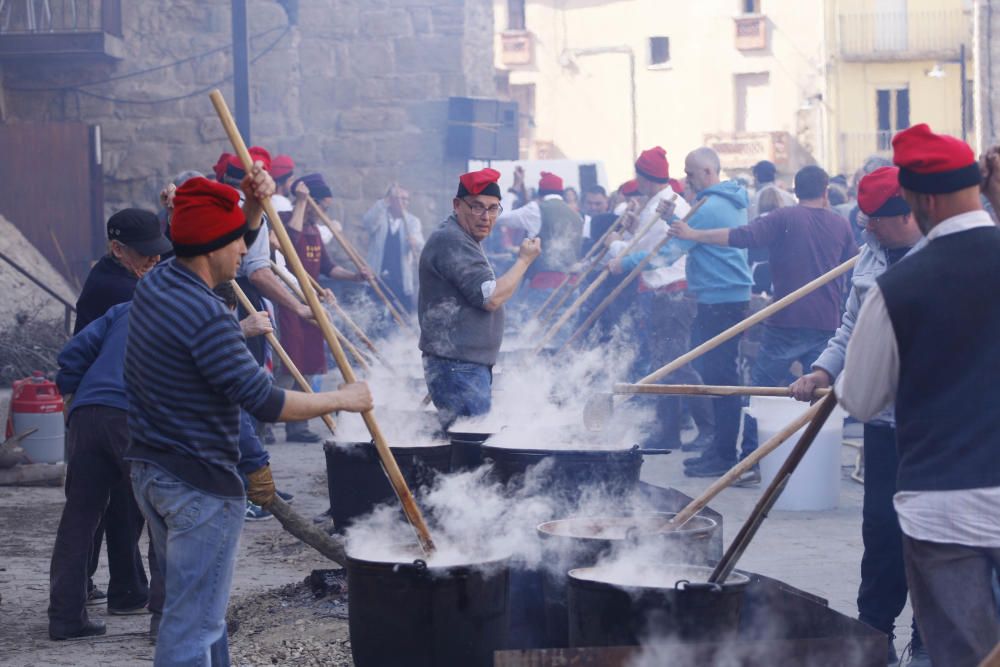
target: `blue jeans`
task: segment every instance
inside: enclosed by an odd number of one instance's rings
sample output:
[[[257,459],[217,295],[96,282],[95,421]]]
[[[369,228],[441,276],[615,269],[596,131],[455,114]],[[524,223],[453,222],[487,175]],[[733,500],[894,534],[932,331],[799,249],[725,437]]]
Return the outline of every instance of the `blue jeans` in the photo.
[[[245,498],[222,498],[199,491],[152,464],[134,460],[131,471],[132,487],[138,504],[150,528],[157,560],[165,579],[166,597],[157,640],[154,662],[155,667],[170,667],[177,665],[228,667],[229,661],[225,619],[240,533],[244,522]]]
[[[806,374],[811,371],[811,366],[823,351],[835,332],[817,329],[772,327],[765,325],[759,351],[751,372],[752,385],[771,387],[789,386],[794,380],[789,367],[796,361],[800,361]]]
[[[460,417],[473,417],[487,414],[491,407],[491,399],[492,371],[490,366],[429,355],[424,354],[423,361],[425,378],[431,398],[438,411],[442,429],[446,430]]]

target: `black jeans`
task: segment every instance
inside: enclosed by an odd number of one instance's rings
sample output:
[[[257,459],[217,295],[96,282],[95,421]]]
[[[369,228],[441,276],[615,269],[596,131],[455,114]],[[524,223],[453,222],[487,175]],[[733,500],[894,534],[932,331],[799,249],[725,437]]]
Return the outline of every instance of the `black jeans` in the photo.
[[[636,376],[645,376],[686,353],[690,348],[691,331],[697,307],[694,301],[682,293],[664,293],[646,292],[638,294],[637,303],[643,316],[642,347],[640,357],[643,363]],[[656,426],[648,437],[648,445],[652,447],[680,447],[682,402],[687,400],[700,435],[710,433],[714,427],[712,399],[654,396],[647,399],[655,406]],[[663,383],[701,385],[702,380],[697,371],[689,363],[658,381]]]
[[[715,416],[715,438],[704,455],[732,465],[736,460],[736,448],[742,400],[739,396],[712,398]],[[705,385],[740,385],[738,362],[740,336],[735,336],[702,356],[693,362]],[[698,304],[692,332],[692,347],[699,345],[741,321],[745,318],[748,310],[748,302],[717,304]]]
[[[905,607],[908,591],[904,562],[902,534],[893,502],[896,486],[898,463],[895,428],[887,425],[864,424],[864,491],[862,513],[862,534],[864,549],[861,562],[861,579],[857,601],[860,620],[889,635],[893,634],[896,619]],[[918,636],[914,622],[914,636]]]
[[[48,610],[50,628],[60,632],[74,632],[87,622],[86,608],[88,568],[95,533],[111,497],[120,488],[123,481],[129,484],[128,465],[122,458],[129,441],[125,411],[103,406],[84,406],[73,411],[69,426],[69,458],[65,490],[67,499],[57,532],[50,568],[50,602]],[[145,522],[130,492],[122,501],[129,507],[115,519],[108,513],[109,566],[112,584],[109,588],[109,604],[114,608],[130,608],[146,604],[149,593],[145,572],[139,559],[138,540]],[[112,534],[126,535],[118,544]],[[112,603],[110,596],[113,590],[115,598]]]

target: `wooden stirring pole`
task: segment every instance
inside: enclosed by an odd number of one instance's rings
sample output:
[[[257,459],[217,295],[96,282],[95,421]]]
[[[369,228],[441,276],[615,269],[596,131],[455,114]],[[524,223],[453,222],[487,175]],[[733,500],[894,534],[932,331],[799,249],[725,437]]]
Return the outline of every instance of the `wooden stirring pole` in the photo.
[[[533,354],[537,355],[590,297],[607,279],[610,275],[609,267],[605,267],[587,288],[546,332],[533,350]],[[624,249],[623,254],[629,253],[657,222],[663,222],[658,216],[651,220],[638,232]]]
[[[562,350],[587,331],[600,316],[610,305],[642,272],[649,263],[656,257],[658,252],[671,238],[668,234],[658,241],[648,253],[613,291],[604,298],[588,317],[563,344],[558,351]],[[687,222],[708,199],[703,198],[690,208],[682,221]]]
[[[799,440],[786,459],[772,482],[765,491],[710,576],[709,583],[723,584],[748,546],[768,513],[780,496],[792,475],[818,434],[837,403],[836,395],[831,392],[816,405],[808,426]]]
[[[380,286],[377,277],[358,252],[311,196],[307,196],[308,203],[331,232],[349,258],[359,271],[366,271],[372,276],[367,281],[375,293],[385,304],[390,314],[401,327],[412,331],[412,327],[405,319],[399,309],[397,309]]]
[[[742,460],[721,477],[710,485],[703,493],[693,500],[672,518],[669,525],[671,530],[677,530],[684,526],[688,520],[707,506],[709,502],[723,490],[729,487],[743,474],[759,463],[760,460],[780,446],[813,418],[819,409],[818,402],[806,410],[797,418]]]
[[[313,393],[312,387],[300,372],[281,344],[273,333],[266,333],[265,338],[275,351],[284,366],[289,372],[304,392]],[[232,279],[231,284],[242,307],[249,313],[258,312],[236,281]],[[331,434],[335,435],[335,423],[328,413],[321,416]]]
[[[354,332],[362,342],[374,355],[378,359],[388,368],[394,371],[392,366],[379,352],[374,344],[361,328],[338,303],[337,301],[333,301],[330,305],[334,310]],[[310,275],[309,277],[312,287],[318,292],[322,293],[324,288],[319,284],[317,280]]]
[[[628,214],[621,214],[614,222],[593,245],[580,261],[586,267],[580,274],[578,283],[582,283],[586,276],[590,273],[607,250],[605,243],[606,239],[626,220]],[[542,320],[541,315],[556,297],[571,281],[571,274],[567,274],[562,281],[551,293],[529,320],[529,324],[533,320],[538,320],[545,325],[559,309],[573,290],[571,289],[556,303],[551,311]],[[601,252],[595,259],[594,255],[599,251]]]
[[[362,417],[373,440],[384,470],[401,504],[406,517],[413,527],[423,550],[428,555],[432,554],[435,547],[428,528],[420,510],[379,427],[372,409],[362,413]],[[305,297],[346,382],[351,383],[356,382],[356,377],[317,295],[314,290],[306,290]],[[210,98],[228,136],[247,173],[253,169],[253,162],[229,109],[220,91],[215,90],[210,93]],[[308,276],[270,199],[265,199],[262,204],[277,237],[283,253],[299,283],[308,284]]]
[[[750,396],[789,397],[793,395],[788,387],[755,387],[704,385],[674,385],[618,383],[613,386],[613,393],[620,395],[646,394],[651,395],[693,395],[716,396]],[[831,388],[821,388],[814,391],[813,398],[821,398],[830,392]]]
[[[293,293],[297,297],[299,301],[308,305],[306,298],[299,286],[294,281],[293,279],[272,260],[271,265],[272,270],[275,274]],[[355,360],[363,369],[369,370],[369,365],[358,349],[335,327],[333,327],[334,334]],[[325,310],[323,312],[324,317],[329,317]]]

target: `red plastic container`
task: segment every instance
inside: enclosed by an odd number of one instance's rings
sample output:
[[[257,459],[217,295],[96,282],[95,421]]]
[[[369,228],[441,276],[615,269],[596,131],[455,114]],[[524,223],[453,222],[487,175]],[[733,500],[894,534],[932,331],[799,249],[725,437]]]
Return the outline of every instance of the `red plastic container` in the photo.
[[[13,382],[13,390],[6,430],[6,438],[33,428],[38,429],[20,444],[30,459],[35,462],[57,462],[63,460],[64,442],[63,399],[55,383],[45,378],[42,371],[35,371],[31,377]]]

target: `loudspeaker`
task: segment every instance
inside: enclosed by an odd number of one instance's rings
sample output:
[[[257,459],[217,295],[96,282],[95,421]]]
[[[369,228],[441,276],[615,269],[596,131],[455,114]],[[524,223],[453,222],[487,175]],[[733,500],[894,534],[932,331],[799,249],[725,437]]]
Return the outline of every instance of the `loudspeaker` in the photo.
[[[487,160],[515,160],[519,158],[518,132],[518,106],[516,102],[480,98],[450,97],[449,102],[448,125],[446,151],[449,156],[466,159]]]

